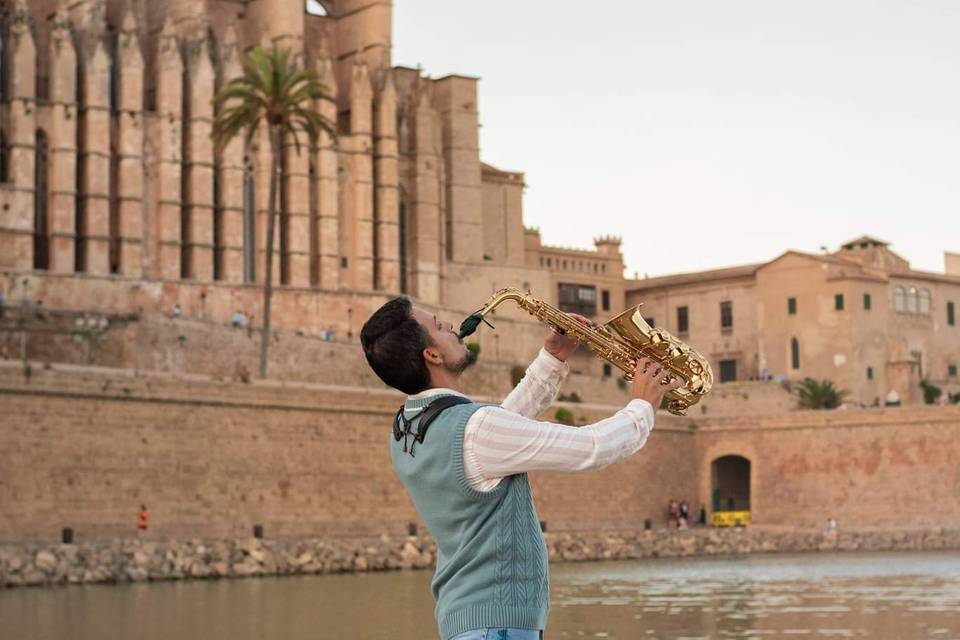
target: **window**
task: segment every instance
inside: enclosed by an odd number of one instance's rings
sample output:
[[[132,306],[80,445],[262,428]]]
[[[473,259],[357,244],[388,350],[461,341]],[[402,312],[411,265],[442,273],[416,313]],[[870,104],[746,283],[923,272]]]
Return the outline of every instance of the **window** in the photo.
[[[601,306],[603,311],[610,311],[610,290],[601,290]]]
[[[895,311],[902,312],[906,311],[905,292],[904,288],[900,286],[897,286],[894,291],[894,299]]]
[[[950,327],[955,325],[955,315],[954,304],[951,300],[951,302],[947,302],[946,309],[947,307],[947,323]]]
[[[596,287],[591,285],[586,285],[559,283],[558,288],[559,307],[562,311],[576,313],[587,316],[594,316],[597,312],[597,304]]]
[[[929,315],[930,311],[930,294],[929,290],[924,288],[919,291],[918,301],[919,313],[925,315]]]
[[[684,334],[688,333],[689,327],[689,315],[687,306],[677,307],[677,330],[679,334]]]
[[[956,364],[951,364],[949,365],[948,366],[948,377],[957,377],[957,373],[958,369]]]
[[[906,308],[907,312],[912,313],[916,313],[918,309],[918,293],[916,287],[911,287],[907,289],[906,304]]]
[[[48,141],[46,133],[42,130],[37,130],[35,136],[35,168],[34,179],[35,191],[34,206],[33,269],[49,269],[49,225],[47,175]]]
[[[795,315],[797,312],[797,302],[795,297],[789,297],[787,303],[788,301],[788,315]]]
[[[840,311],[844,310],[844,298],[843,294],[835,294],[835,310]]]
[[[791,338],[791,368],[795,370],[800,368],[800,358],[799,343],[796,338]]]
[[[733,325],[732,302],[728,301],[724,301],[720,303],[721,325],[721,329],[732,329]]]
[[[874,376],[874,372],[872,367],[868,367],[867,370],[867,378],[868,380],[872,380]]]
[[[254,167],[252,155],[248,154],[245,158],[243,180],[243,264],[244,282],[251,283],[256,282],[256,224]]]
[[[604,378],[612,377],[612,365],[609,363],[604,363],[602,369]]]
[[[407,233],[407,219],[406,204],[404,200],[399,201],[398,222],[398,253],[399,263],[400,289],[401,293],[407,293],[408,289],[407,282],[407,264],[408,260],[405,240]],[[543,257],[540,257],[541,265],[543,264]]]
[[[737,362],[734,358],[730,360],[722,360],[719,362],[720,376],[720,383],[736,381],[737,377]]]
[[[0,183],[6,183],[10,181],[9,174],[9,149],[6,138],[6,133],[0,130]]]
[[[348,258],[346,257],[341,257],[341,268],[347,268],[348,266]]]
[[[655,322],[655,318],[653,317],[643,317],[644,321],[652,328],[656,327]]]
[[[867,293],[863,293],[863,306],[864,310],[871,310],[872,304],[871,294]]]

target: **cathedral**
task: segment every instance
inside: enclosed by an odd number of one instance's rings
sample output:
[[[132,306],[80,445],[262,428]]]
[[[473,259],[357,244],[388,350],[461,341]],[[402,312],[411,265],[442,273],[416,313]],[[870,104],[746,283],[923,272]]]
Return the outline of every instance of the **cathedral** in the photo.
[[[297,64],[314,70],[332,99],[313,105],[337,130],[298,152],[291,143],[283,150],[275,276],[278,326],[308,332],[349,322],[401,291],[436,309],[472,310],[498,286],[521,286],[556,304],[562,297],[621,310],[625,294],[619,237],[598,237],[593,251],[543,246],[538,230],[524,227],[522,214],[523,174],[498,169],[480,161],[476,78],[458,75],[435,78],[391,63],[392,3],[388,0],[29,0],[6,0],[2,36],[2,164],[0,168],[0,265],[7,297],[42,298],[48,307],[76,308],[87,304],[113,311],[155,311],[179,303],[186,313],[202,304],[208,317],[225,323],[236,308],[257,308],[264,267],[270,153],[264,130],[248,145],[239,136],[218,155],[211,139],[215,91],[240,72],[243,56],[255,45],[291,49]]]

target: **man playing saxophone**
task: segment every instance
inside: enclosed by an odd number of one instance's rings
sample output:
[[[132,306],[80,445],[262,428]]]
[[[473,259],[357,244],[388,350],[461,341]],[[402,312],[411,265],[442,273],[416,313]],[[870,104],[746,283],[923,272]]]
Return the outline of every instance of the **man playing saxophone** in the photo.
[[[653,360],[642,358],[636,365],[631,400],[624,408],[604,420],[580,428],[540,421],[535,418],[553,402],[568,372],[567,360],[579,343],[553,330],[521,381],[498,406],[471,402],[459,385],[460,376],[476,359],[453,326],[402,296],[387,302],[369,318],[361,330],[361,344],[370,367],[386,384],[408,395],[395,420],[390,445],[393,465],[437,545],[436,571],[431,584],[441,640],[483,640],[491,629],[499,631],[496,637],[514,640],[542,639],[549,605],[547,553],[526,474],[531,471],[575,472],[602,468],[641,449],[653,427],[655,410],[664,394],[682,383]],[[572,317],[590,327],[589,319],[570,313]]]

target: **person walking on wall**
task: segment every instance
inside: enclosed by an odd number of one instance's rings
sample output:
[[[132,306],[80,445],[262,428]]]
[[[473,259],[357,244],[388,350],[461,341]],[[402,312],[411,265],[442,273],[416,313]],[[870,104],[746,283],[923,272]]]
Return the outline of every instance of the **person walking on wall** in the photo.
[[[522,380],[499,405],[484,405],[470,400],[460,388],[460,376],[476,359],[452,325],[402,296],[385,303],[363,325],[359,339],[369,365],[384,383],[408,395],[397,414],[388,440],[394,469],[437,545],[436,568],[431,585],[435,603],[435,615],[441,640],[473,640],[500,636],[516,640],[540,639],[546,626],[549,602],[547,552],[526,473],[533,471],[574,472],[602,468],[641,449],[654,426],[654,411],[664,394],[682,384],[652,360],[642,359],[636,365],[631,401],[613,416],[580,428],[535,420],[554,400],[568,372],[567,360],[578,343],[552,330]],[[571,313],[578,321],[590,324],[588,319]]]

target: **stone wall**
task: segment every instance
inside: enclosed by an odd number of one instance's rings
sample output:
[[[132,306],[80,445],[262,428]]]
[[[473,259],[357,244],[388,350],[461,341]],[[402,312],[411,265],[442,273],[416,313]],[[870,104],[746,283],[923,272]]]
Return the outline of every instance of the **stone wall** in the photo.
[[[745,457],[751,461],[751,514],[754,522],[775,526],[796,527],[820,527],[831,516],[845,526],[886,528],[960,526],[960,465],[956,464],[960,450],[960,406],[834,411],[801,411],[772,416],[751,416],[700,421],[697,435],[699,499],[709,507],[711,492],[711,462],[719,457],[732,454]]]
[[[118,304],[113,312],[84,310],[80,298],[76,308],[63,309],[6,307],[0,315],[0,351],[10,358],[179,374],[198,374],[225,381],[248,381],[258,370],[260,334],[256,327],[235,328],[205,306],[184,306],[183,316],[174,320],[169,314],[147,313],[139,303]],[[327,384],[348,384],[385,389],[367,365],[359,345],[357,324],[345,328],[330,324],[331,340],[293,328],[275,330],[270,352],[270,378],[275,380]],[[466,341],[479,343],[482,352],[478,365],[467,373],[466,385],[477,394],[495,398],[506,396],[512,386],[511,368],[528,364],[543,343],[547,327],[520,316],[504,317],[498,314],[496,332],[484,326]],[[777,413],[795,408],[795,399],[778,383],[742,382],[720,385],[691,411],[691,415],[715,416]],[[564,394],[575,394],[582,402],[607,405],[622,405],[629,401],[629,387],[622,381],[619,370],[611,366],[611,375],[603,376],[603,361],[583,347],[572,356]],[[466,314],[438,313],[439,317],[458,323]],[[318,317],[314,323],[320,327],[324,317]],[[98,288],[92,287],[89,294],[97,296]],[[344,305],[352,298],[345,294]]]
[[[0,541],[57,541],[64,526],[74,528],[78,542],[128,537],[134,530],[139,505],[147,504],[151,514],[150,540],[202,538],[233,539],[249,535],[255,523],[263,525],[269,538],[341,538],[397,535],[419,519],[393,473],[386,445],[389,424],[402,397],[395,392],[370,388],[271,382],[240,384],[203,377],[33,364],[7,363],[0,364],[0,460]],[[712,462],[722,455],[738,455],[749,459],[753,524],[806,530],[820,528],[827,517],[837,518],[843,528],[877,527],[886,530],[960,526],[960,468],[956,464],[960,439],[960,406],[931,408],[792,413],[778,416],[679,418],[661,413],[647,446],[635,456],[599,471],[576,475],[534,474],[533,483],[539,514],[550,532],[637,531],[648,518],[656,528],[665,525],[668,500],[689,500],[696,515],[702,503],[710,510]],[[615,407],[583,403],[570,406],[578,417],[590,422],[615,412]]]
[[[74,527],[79,540],[119,538],[133,530],[140,503],[147,503],[151,516],[150,538],[235,537],[249,534],[254,524],[262,524],[270,536],[287,537],[377,535],[405,530],[418,517],[394,475],[386,446],[389,425],[402,398],[398,393],[367,388],[279,383],[234,384],[197,376],[150,375],[124,371],[32,364],[27,378],[21,364],[0,363],[0,409],[5,418],[0,434],[0,455],[6,462],[0,469],[0,540],[57,540],[63,527]],[[654,517],[676,488],[655,480],[686,464],[693,444],[685,427],[663,424],[652,437],[644,454],[595,474],[534,478],[542,517],[558,528],[638,526],[646,517]],[[584,404],[575,406],[576,416],[592,421],[614,412],[615,408]],[[591,497],[608,492],[612,486],[625,507],[612,509]],[[694,492],[692,466],[681,481],[686,493]],[[673,444],[682,438],[692,443],[684,449]]]

